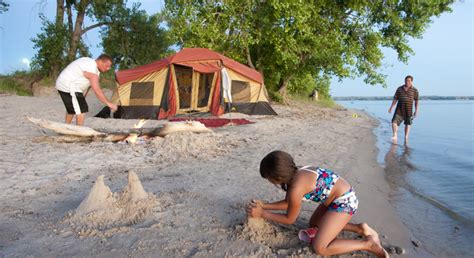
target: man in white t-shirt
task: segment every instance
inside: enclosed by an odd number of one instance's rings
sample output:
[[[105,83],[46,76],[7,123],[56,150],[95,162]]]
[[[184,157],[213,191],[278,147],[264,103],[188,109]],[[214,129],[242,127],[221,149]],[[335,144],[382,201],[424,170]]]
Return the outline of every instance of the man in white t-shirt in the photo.
[[[100,86],[99,81],[100,72],[107,72],[112,67],[112,58],[106,54],[102,54],[95,60],[88,57],[83,57],[76,60],[69,64],[60,74],[56,81],[56,87],[65,105],[67,113],[66,112],[65,122],[71,124],[75,115],[76,117],[76,125],[84,125],[85,114],[88,112],[88,106],[85,98],[90,87],[91,87],[98,99],[110,108],[114,113],[117,109],[117,105],[113,104],[104,94]]]

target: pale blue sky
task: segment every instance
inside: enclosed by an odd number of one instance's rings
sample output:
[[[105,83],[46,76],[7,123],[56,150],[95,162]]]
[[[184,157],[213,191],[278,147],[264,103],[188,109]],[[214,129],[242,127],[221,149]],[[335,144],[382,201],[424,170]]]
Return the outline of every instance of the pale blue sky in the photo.
[[[387,75],[387,89],[379,86],[364,85],[362,78],[353,80],[346,79],[340,82],[336,79],[333,80],[331,94],[335,96],[391,96],[397,87],[403,84],[404,77],[408,74],[414,75],[414,84],[419,90],[421,95],[446,95],[450,96],[465,95],[474,96],[473,75],[473,28],[474,4],[472,0],[465,0],[453,4],[453,13],[446,13],[435,19],[425,33],[422,39],[410,39],[410,43],[416,54],[411,56],[407,65],[398,61],[395,53],[391,50],[384,51],[385,55],[383,72]],[[7,1],[10,5],[9,10],[5,13],[0,14],[0,74],[10,73],[16,70],[26,70],[28,61],[33,57],[36,52],[30,39],[40,32],[41,24],[38,14],[42,12],[50,19],[54,19],[56,1],[50,0],[21,0]],[[93,56],[97,56],[101,51],[98,29],[86,33],[85,41],[90,47]],[[161,0],[147,0],[142,2],[142,9],[146,10],[149,14],[157,12],[163,5]],[[139,2],[136,0],[128,2]],[[90,21],[86,25],[91,25]]]

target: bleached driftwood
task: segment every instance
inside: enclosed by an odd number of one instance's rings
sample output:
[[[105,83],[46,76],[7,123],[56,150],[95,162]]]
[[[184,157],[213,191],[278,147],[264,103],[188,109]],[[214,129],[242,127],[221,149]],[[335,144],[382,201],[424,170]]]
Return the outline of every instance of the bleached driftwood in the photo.
[[[112,142],[125,141],[133,143],[136,141],[138,136],[149,136],[147,137],[159,136],[163,137],[169,134],[179,132],[193,132],[197,133],[212,132],[212,130],[208,128],[202,123],[195,121],[168,122],[161,128],[136,128],[132,129],[127,132],[103,132],[97,131],[89,127],[55,122],[43,119],[28,117],[28,120],[40,127],[48,129],[60,134],[59,136],[37,137],[33,140],[36,142],[62,142],[66,143],[81,142],[88,142],[97,141]]]
[[[125,133],[106,133],[97,131],[89,127],[84,126],[80,126],[62,123],[53,122],[48,120],[29,117],[28,116],[28,120],[40,127],[48,129],[60,134],[59,136],[37,137],[33,140],[36,142],[54,142],[63,143],[84,142],[101,141],[110,142],[114,142],[121,141],[127,138],[129,134]]]
[[[39,126],[44,128],[49,129],[57,133],[65,135],[85,137],[105,137],[107,134],[100,132],[88,127],[84,126],[80,126],[69,124],[53,122],[48,120],[43,119],[39,119],[31,117],[27,117],[29,121]]]

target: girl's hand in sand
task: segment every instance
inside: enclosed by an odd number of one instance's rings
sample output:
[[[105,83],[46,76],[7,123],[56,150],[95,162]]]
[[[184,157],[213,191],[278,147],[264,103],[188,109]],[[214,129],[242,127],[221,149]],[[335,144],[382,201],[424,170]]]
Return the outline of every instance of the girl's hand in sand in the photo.
[[[258,200],[252,200],[252,203],[255,203],[256,205],[262,207],[260,208],[264,208],[264,203],[262,201]]]
[[[261,205],[259,205],[253,201],[249,203],[246,210],[248,216],[256,218],[258,218],[262,216],[263,209]]]

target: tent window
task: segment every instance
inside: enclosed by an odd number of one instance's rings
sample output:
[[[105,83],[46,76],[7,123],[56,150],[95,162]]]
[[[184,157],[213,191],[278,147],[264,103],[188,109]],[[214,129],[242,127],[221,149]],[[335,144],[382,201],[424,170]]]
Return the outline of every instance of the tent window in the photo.
[[[152,81],[150,82],[132,82],[132,84],[130,90],[130,103],[129,101],[130,106],[146,106],[153,105],[154,91],[154,82]]]
[[[154,82],[133,82],[131,88],[130,99],[153,99],[154,95]]]
[[[249,83],[244,81],[232,80],[231,89],[232,101],[237,103],[238,102],[249,102],[250,100],[251,94],[250,85]]]
[[[212,86],[213,76],[214,78],[214,73],[210,73],[206,74],[200,74],[199,86],[198,97],[198,107],[206,107],[208,103],[211,90]]]

